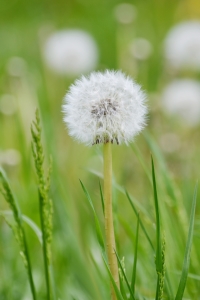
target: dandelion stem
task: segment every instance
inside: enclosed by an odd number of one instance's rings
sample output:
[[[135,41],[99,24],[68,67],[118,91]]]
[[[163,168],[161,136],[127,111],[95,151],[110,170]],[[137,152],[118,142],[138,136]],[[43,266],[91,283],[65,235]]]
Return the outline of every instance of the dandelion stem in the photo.
[[[113,224],[112,203],[112,161],[111,142],[110,144],[109,142],[104,144],[104,198],[105,204],[104,202],[105,208],[105,225],[106,243],[108,259],[109,267],[110,265],[110,270],[117,287],[119,287],[119,278],[117,260],[115,253],[116,246],[115,245],[114,227]],[[112,300],[116,300],[117,299],[114,291],[114,288],[112,288]]]

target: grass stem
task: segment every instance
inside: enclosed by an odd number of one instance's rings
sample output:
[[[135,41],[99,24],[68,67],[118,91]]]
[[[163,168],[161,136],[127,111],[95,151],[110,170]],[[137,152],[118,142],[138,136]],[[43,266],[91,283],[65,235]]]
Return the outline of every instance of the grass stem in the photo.
[[[45,276],[47,292],[47,300],[51,300],[50,283],[50,278],[48,262],[47,251],[46,239],[45,226],[44,221],[43,204],[43,199],[39,191],[39,201],[40,217],[42,233],[42,238],[43,242],[42,244],[43,252],[44,264],[45,272]]]
[[[32,270],[30,258],[28,248],[25,234],[24,230],[25,229],[21,226],[23,242],[24,242],[24,249],[26,256],[27,262],[27,266],[29,281],[32,294],[33,298],[33,300],[36,300],[37,299],[36,294],[33,278],[32,274]]]

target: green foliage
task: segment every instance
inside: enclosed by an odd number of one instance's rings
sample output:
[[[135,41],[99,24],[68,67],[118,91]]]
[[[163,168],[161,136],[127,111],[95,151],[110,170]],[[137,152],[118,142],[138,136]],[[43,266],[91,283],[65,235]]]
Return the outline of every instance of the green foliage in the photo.
[[[183,297],[184,292],[188,275],[190,261],[191,247],[192,249],[193,233],[194,228],[195,212],[196,206],[197,190],[198,186],[197,183],[194,192],[194,194],[192,204],[190,219],[189,229],[188,233],[188,237],[186,246],[185,251],[185,255],[182,270],[180,281],[175,300],[181,300]]]
[[[52,228],[52,222],[53,208],[52,201],[49,197],[50,180],[51,166],[51,161],[48,169],[47,176],[45,176],[44,167],[43,168],[44,160],[44,152],[41,140],[41,132],[39,112],[40,111],[36,110],[36,119],[33,123],[31,127],[32,139],[33,139],[32,144],[32,151],[36,169],[38,180],[39,205],[40,211],[41,229],[42,227],[43,254],[45,269],[45,274],[47,290],[47,299],[50,300],[54,294],[52,291],[51,282],[51,259],[52,261],[51,252]]]
[[[22,216],[16,201],[14,197],[10,187],[7,179],[2,169],[0,169],[0,182],[2,183],[2,187],[0,191],[9,205],[11,210],[12,211],[14,220],[15,220],[14,225],[8,221],[8,219],[3,215],[8,225],[12,228],[15,238],[18,243],[20,250],[20,254],[23,260],[24,265],[27,271],[30,285],[33,299],[36,300],[36,293],[34,284],[33,280],[31,262],[30,260],[28,247],[25,233],[23,225]]]

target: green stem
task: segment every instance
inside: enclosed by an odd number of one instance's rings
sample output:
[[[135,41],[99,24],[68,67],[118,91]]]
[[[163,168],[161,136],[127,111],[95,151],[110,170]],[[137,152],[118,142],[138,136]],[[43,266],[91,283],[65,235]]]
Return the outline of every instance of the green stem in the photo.
[[[31,263],[29,254],[28,247],[25,234],[24,228],[20,225],[22,233],[24,245],[26,258],[27,260],[27,266],[29,281],[32,294],[34,300],[36,300],[37,299],[36,294],[33,278],[32,273]]]
[[[112,205],[112,158],[111,143],[108,143],[104,144],[104,194],[105,216],[105,225],[106,245],[107,249],[108,261],[110,268],[111,273],[116,284],[119,289],[119,279],[118,268],[117,259],[115,253],[116,246],[115,245],[115,239],[113,222]],[[112,296],[112,300],[117,300],[113,286],[111,290]]]
[[[47,300],[51,300],[50,283],[50,278],[48,262],[47,252],[46,237],[44,221],[43,208],[43,199],[39,190],[39,199],[40,217],[42,233],[42,237],[43,243],[42,242],[43,254],[44,263],[45,275],[46,282],[47,294]]]

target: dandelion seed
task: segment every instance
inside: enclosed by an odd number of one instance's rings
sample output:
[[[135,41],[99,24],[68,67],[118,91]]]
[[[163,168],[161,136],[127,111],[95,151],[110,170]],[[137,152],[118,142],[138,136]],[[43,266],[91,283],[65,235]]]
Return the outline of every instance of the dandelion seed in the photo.
[[[10,116],[14,114],[17,110],[17,105],[16,101],[17,102],[14,96],[7,94],[5,94],[0,97],[0,112],[3,114],[7,116]]]
[[[175,80],[168,85],[164,90],[162,94],[162,101],[163,109],[169,114],[176,115],[180,117],[187,125],[193,126],[197,125],[200,121],[200,85],[197,81],[189,79],[185,79],[183,80]]]
[[[63,108],[64,116],[64,121],[67,125],[70,135],[79,141],[89,145],[110,142],[120,144],[123,142],[127,143],[133,140],[134,136],[138,134],[143,128],[145,124],[145,118],[147,110],[145,103],[146,97],[140,86],[131,79],[119,71],[110,71],[108,70],[103,73],[99,72],[93,72],[87,77],[83,76],[72,85],[65,97]]]
[[[152,52],[152,47],[151,43],[147,40],[143,38],[138,38],[134,40],[133,40],[130,45],[130,51],[133,56],[134,57],[139,60],[145,60],[149,58],[151,56]]]
[[[63,30],[54,33],[48,38],[44,46],[43,51],[44,59],[48,66],[59,74],[62,74],[70,76],[75,76],[79,75],[83,73],[87,73],[95,69],[97,65],[98,59],[98,49],[96,43],[90,34],[84,31],[80,30]]]
[[[122,3],[120,4],[119,4],[115,7],[114,12],[115,17],[118,22],[124,24],[129,24],[133,22],[136,19],[137,13],[135,6],[129,3]]]
[[[179,24],[173,27],[169,32],[165,40],[164,47],[165,56],[167,61],[171,67],[177,70],[181,69],[200,70],[200,21],[188,21]]]

